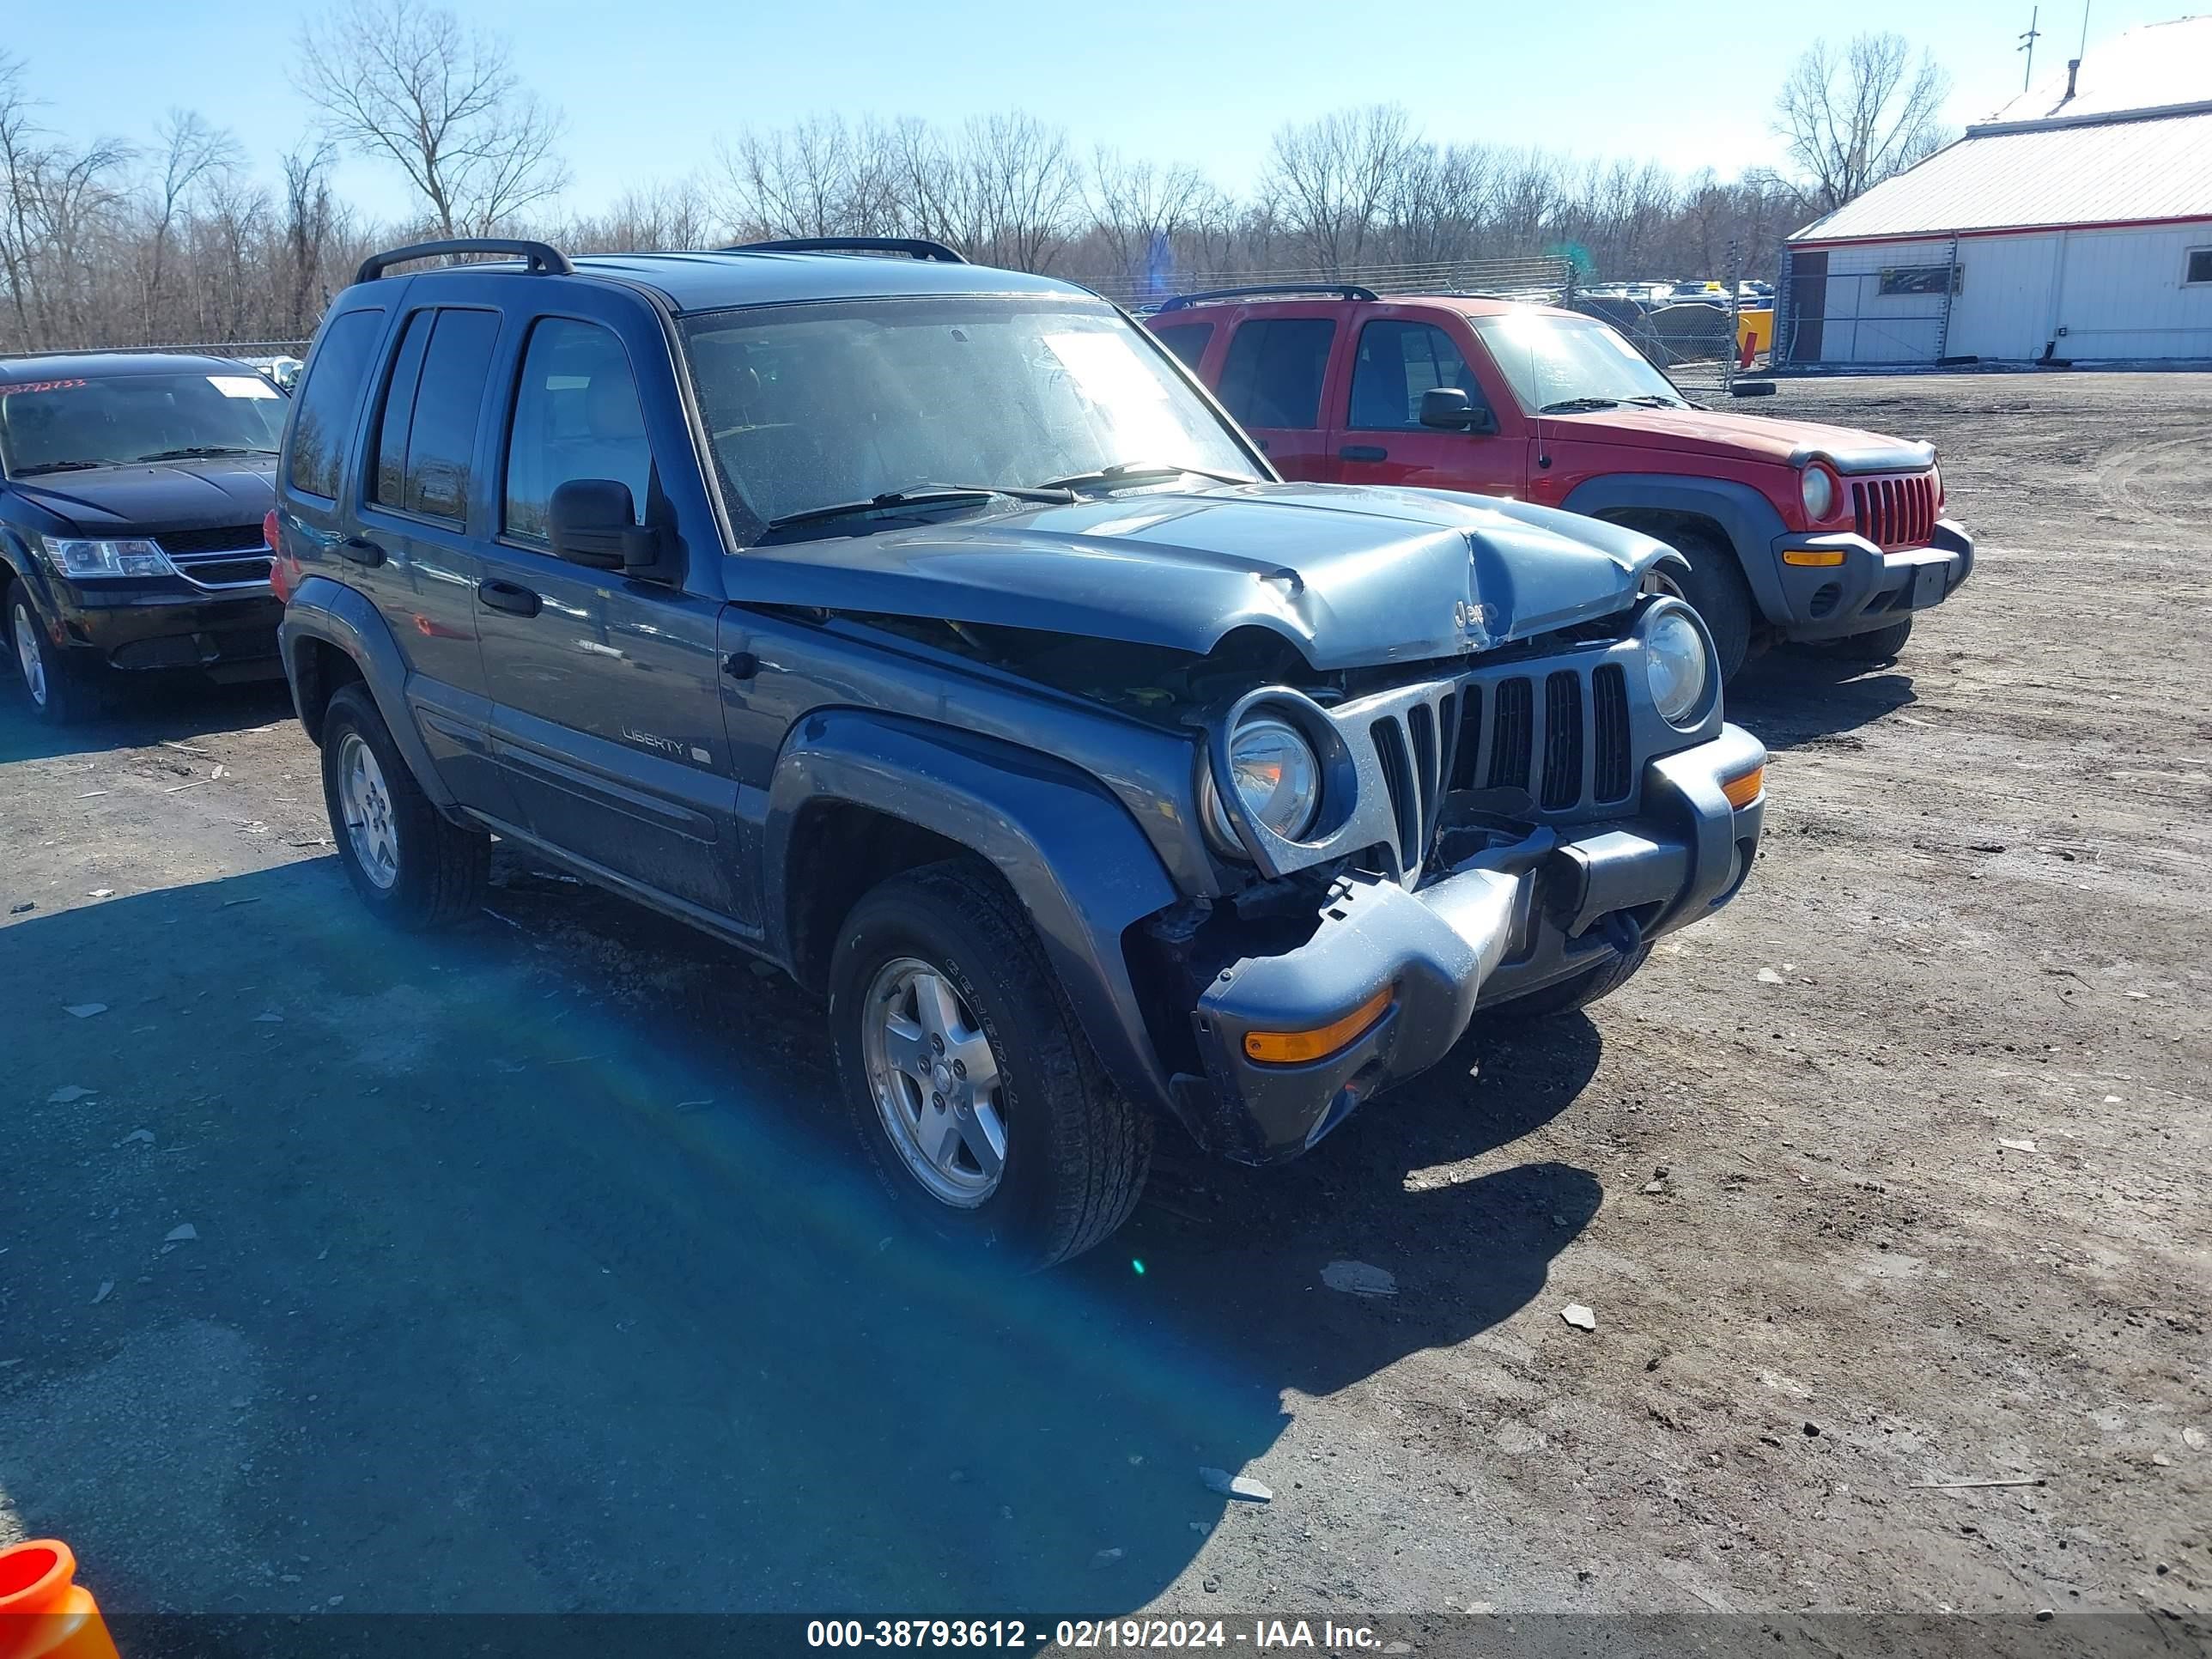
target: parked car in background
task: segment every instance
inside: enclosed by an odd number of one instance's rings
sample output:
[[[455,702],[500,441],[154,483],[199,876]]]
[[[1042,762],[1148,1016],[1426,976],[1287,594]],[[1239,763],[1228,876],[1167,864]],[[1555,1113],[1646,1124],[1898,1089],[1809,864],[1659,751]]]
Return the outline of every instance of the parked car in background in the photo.
[[[1689,600],[1711,630],[1723,676],[1733,675],[1757,644],[1799,640],[1869,660],[1891,657],[1905,643],[1915,615],[1954,593],[1972,569],[1972,538],[1948,516],[1934,447],[1842,428],[1706,410],[1692,403],[1619,332],[1599,319],[1555,308],[1457,296],[1389,296],[1350,287],[1285,292],[1230,289],[1170,300],[1146,323],[1206,383],[1291,478],[1465,491],[1562,507],[1665,539],[1685,556],[1687,571],[1652,580]],[[1710,307],[1668,308],[1710,324]],[[1725,316],[1717,323],[1717,350],[1729,350]]]
[[[475,916],[493,834],[737,945],[823,993],[848,1116],[868,1164],[923,1224],[1038,1266],[1097,1244],[1131,1212],[1162,1122],[1219,1157],[1263,1164],[1303,1153],[1371,1096],[1444,1055],[1480,1007],[1530,1016],[1578,1006],[1624,984],[1659,935],[1711,916],[1749,873],[1763,816],[1764,749],[1725,719],[1706,633],[1688,605],[1646,585],[1680,561],[1646,534],[1534,507],[1414,492],[1286,484],[1152,337],[1087,290],[1038,276],[972,267],[936,244],[839,240],[573,259],[538,243],[432,244],[374,257],[330,308],[293,407],[276,509],[285,658],[301,720],[317,744],[338,856],[364,903],[405,927]],[[522,261],[384,273],[451,251],[518,252]]]
[[[188,669],[224,679],[281,675],[275,634],[282,609],[269,584],[270,556],[264,529],[287,400],[272,381],[241,362],[180,355],[112,353],[0,360],[0,585],[5,591],[8,652],[38,717],[62,723],[95,711],[105,690],[127,674]]]

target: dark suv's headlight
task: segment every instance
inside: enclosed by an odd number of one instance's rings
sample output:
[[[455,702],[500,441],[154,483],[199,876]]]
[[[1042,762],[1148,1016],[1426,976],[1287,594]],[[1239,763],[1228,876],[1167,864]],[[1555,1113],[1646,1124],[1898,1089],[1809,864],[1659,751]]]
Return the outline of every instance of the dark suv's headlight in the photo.
[[[1644,641],[1648,684],[1654,702],[1662,716],[1676,727],[1692,726],[1705,702],[1712,667],[1703,633],[1683,611],[1670,608],[1662,612],[1646,627]]]
[[[1239,723],[1229,738],[1229,771],[1245,811],[1274,834],[1287,840],[1297,840],[1308,831],[1320,814],[1322,765],[1310,743],[1291,725],[1280,718],[1260,713]],[[1219,850],[1238,857],[1246,856],[1214,784],[1211,763],[1202,769],[1200,790],[1202,820]]]

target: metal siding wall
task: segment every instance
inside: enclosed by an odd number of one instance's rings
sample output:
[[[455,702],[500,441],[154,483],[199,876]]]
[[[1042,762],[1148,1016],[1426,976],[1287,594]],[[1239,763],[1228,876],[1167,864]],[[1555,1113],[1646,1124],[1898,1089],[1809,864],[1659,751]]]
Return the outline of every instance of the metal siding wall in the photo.
[[[1892,266],[1948,265],[1951,258],[1948,237],[1919,241],[1850,245],[1831,248],[1822,360],[1832,363],[1882,364],[1933,362],[1936,358],[1942,298],[1940,295],[1881,295],[1878,272]]]
[[[2068,232],[2062,290],[2054,308],[2053,324],[2069,330],[2057,342],[2056,356],[2077,359],[2212,358],[2212,285],[2185,285],[2187,252],[2193,248],[2212,248],[2212,223],[2188,226]]]
[[[1950,356],[2006,360],[2040,357],[2050,333],[2063,233],[2045,232],[2014,236],[1964,238],[1960,244],[1962,290],[1954,301],[1948,349]]]

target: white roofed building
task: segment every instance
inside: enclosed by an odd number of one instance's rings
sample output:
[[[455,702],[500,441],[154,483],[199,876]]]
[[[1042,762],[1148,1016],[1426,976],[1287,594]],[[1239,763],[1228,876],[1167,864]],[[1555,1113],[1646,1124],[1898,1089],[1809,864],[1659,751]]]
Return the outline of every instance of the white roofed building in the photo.
[[[2134,28],[2010,103],[1940,152],[1795,234],[1785,245],[1776,334],[1778,365],[1908,364],[1955,361],[2128,361],[2212,358],[2212,15]]]

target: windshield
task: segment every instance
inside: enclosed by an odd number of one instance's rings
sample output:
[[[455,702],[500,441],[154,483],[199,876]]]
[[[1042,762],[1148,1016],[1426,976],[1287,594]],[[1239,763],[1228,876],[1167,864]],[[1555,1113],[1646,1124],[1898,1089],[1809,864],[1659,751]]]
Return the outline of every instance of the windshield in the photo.
[[[1681,393],[1614,329],[1595,319],[1528,311],[1469,319],[1525,410],[1532,413],[1562,404],[1589,399],[1589,408],[1649,398],[1681,404]]]
[[[939,483],[1015,490],[1120,470],[1136,483],[1160,481],[1149,469],[1181,467],[1245,479],[1260,477],[1250,456],[1215,413],[1171,368],[1159,347],[1107,307],[1077,301],[929,297],[765,307],[702,315],[685,324],[687,349],[714,457],[733,512],[757,526],[819,509]]]
[[[285,404],[283,396],[263,376],[241,369],[236,373],[157,374],[0,383],[0,462],[10,476],[240,452],[275,454],[281,437]]]

